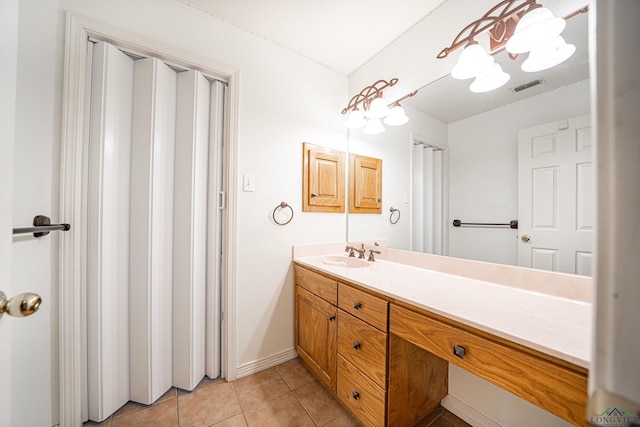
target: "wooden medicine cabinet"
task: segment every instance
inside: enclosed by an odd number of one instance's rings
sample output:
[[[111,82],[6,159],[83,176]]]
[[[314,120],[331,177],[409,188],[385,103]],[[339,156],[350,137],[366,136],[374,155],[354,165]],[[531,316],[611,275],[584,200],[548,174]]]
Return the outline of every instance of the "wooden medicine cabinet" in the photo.
[[[328,212],[345,213],[345,171],[346,153],[338,150],[318,146],[304,141],[303,146],[303,212]]]
[[[374,213],[381,214],[382,210],[382,160],[376,158],[368,157],[352,153],[350,156],[350,166],[351,170],[350,174],[349,195],[350,200],[349,213]]]

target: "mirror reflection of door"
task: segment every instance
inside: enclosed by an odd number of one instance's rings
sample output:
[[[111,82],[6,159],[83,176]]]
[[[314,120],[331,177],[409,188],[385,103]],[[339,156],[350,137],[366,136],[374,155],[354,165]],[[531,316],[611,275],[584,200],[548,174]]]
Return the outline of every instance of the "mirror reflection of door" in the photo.
[[[588,115],[524,129],[519,132],[518,165],[518,203],[519,221],[518,266],[582,275],[591,275],[592,271],[595,194],[592,145],[590,119]]]
[[[446,227],[444,223],[447,217],[445,213],[446,201],[447,152],[446,147],[414,137],[412,151],[411,216],[411,250],[415,251],[442,255],[447,253]]]

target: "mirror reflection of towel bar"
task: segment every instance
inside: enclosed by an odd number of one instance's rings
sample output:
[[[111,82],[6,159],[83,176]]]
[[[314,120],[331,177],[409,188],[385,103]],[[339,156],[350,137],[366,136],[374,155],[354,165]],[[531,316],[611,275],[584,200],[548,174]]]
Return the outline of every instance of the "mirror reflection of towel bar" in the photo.
[[[481,227],[488,227],[492,228],[497,227],[507,227],[513,229],[518,229],[518,220],[512,220],[508,223],[478,223],[462,222],[458,219],[453,219],[453,226],[458,227],[464,226]]]

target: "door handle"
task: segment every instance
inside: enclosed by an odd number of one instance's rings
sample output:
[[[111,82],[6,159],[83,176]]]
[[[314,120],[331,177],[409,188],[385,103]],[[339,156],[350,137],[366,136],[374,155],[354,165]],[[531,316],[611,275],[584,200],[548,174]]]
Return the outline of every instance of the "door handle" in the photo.
[[[531,239],[529,235],[522,235],[521,238],[522,241],[526,243],[530,241],[530,239]]]
[[[26,317],[36,312],[40,308],[42,301],[40,296],[34,293],[21,293],[7,300],[5,293],[0,290],[0,319],[4,313],[16,317]]]

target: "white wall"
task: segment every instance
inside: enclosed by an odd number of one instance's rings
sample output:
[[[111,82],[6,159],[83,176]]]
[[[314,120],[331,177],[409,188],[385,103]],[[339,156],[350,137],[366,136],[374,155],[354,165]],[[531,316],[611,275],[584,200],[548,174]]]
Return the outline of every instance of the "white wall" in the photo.
[[[348,240],[354,242],[366,240],[386,239],[389,247],[408,250],[410,246],[410,204],[405,202],[404,196],[411,197],[410,177],[412,136],[419,135],[431,141],[446,145],[447,131],[447,126],[443,123],[414,109],[405,106],[405,111],[410,120],[406,125],[395,127],[385,126],[386,130],[382,133],[377,135],[366,135],[360,130],[351,130],[349,138],[349,152],[382,159],[383,177],[383,201],[382,214],[349,214],[348,233]],[[390,206],[400,210],[400,218],[397,224],[393,225],[389,221],[390,211]]]
[[[453,218],[468,222],[507,222],[518,217],[517,205],[518,173],[517,168],[518,130],[567,118],[588,114],[590,107],[588,81],[582,81],[540,95],[449,124],[450,169],[449,230],[449,255],[457,257],[517,266],[517,230],[508,228],[502,229],[455,227],[451,225]]]
[[[118,0],[95,2],[76,0],[26,0],[20,2],[15,140],[14,226],[29,224],[35,214],[44,213],[58,221],[59,179],[60,121],[64,24],[64,11],[68,10],[172,45],[238,68],[240,73],[238,148],[238,171],[255,175],[256,191],[251,193],[240,192],[238,200],[237,307],[237,365],[242,366],[277,353],[285,353],[293,349],[293,277],[290,262],[292,244],[340,241],[345,240],[346,214],[301,214],[302,174],[302,141],[347,150],[347,133],[339,113],[347,101],[347,78],[176,0]],[[29,357],[15,363],[19,372],[30,368],[36,375],[38,387],[33,387],[33,381],[22,381],[13,392],[14,397],[31,403],[31,409],[22,413],[24,425],[48,425],[57,421],[57,317],[56,308],[58,260],[56,232],[41,240],[14,243],[13,282],[42,295],[45,303],[38,314],[20,321],[14,334],[14,345],[27,346]],[[283,200],[294,206],[295,217],[289,225],[282,227],[271,223],[271,212]],[[34,329],[45,331],[43,339],[28,339]]]

